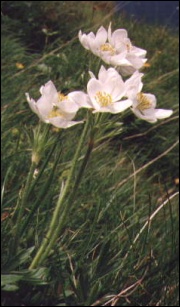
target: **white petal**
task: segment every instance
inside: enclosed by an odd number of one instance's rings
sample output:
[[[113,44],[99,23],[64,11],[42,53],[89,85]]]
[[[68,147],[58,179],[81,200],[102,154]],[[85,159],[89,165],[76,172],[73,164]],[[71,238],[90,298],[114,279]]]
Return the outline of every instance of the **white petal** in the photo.
[[[123,41],[126,37],[127,39],[127,31],[124,29],[119,29],[115,30],[112,34],[112,35],[111,39],[112,43],[115,47],[118,46],[119,42]]]
[[[49,111],[50,113],[53,107],[53,105],[50,99],[49,100],[46,96],[42,96],[38,99],[37,104],[37,106],[39,113],[41,117],[46,118],[48,117]]]
[[[147,99],[148,100],[149,100],[151,104],[151,108],[155,108],[156,107],[157,99],[156,101],[156,96],[152,94],[147,93],[143,93],[143,94]]]
[[[122,65],[118,67],[118,71],[119,71],[121,75],[126,76],[131,75],[137,70],[131,65],[123,65],[125,66]]]
[[[104,84],[105,86],[108,85],[110,81],[112,84],[112,79],[115,80],[113,79],[118,79],[119,81],[119,78],[122,82],[122,79],[118,72],[114,68],[110,68],[106,70],[104,67],[105,66],[101,66],[98,76],[98,77],[102,84]],[[105,84],[106,82],[106,85]]]
[[[115,113],[114,114],[122,112],[128,108],[131,107],[132,103],[132,100],[126,99],[128,100],[125,100],[119,101],[115,103],[111,106],[109,107],[111,111],[111,113]]]
[[[106,80],[107,76],[107,71],[103,65],[101,65],[98,75],[98,79],[102,82],[104,82]]]
[[[129,55],[128,53],[126,59],[130,62],[135,69],[138,70],[143,67],[144,64],[144,60],[146,60],[139,57],[138,58],[135,54],[131,53]]]
[[[130,100],[125,100],[123,101],[119,101],[113,104],[106,107],[102,107],[98,110],[94,110],[93,113],[101,112],[102,113],[109,113],[116,114],[122,112],[128,108],[132,105],[132,101]]]
[[[78,108],[83,107],[88,108],[92,108],[92,104],[91,103],[88,95],[83,92],[79,91],[75,91],[70,93],[69,92],[68,97],[75,102],[78,107]]]
[[[131,62],[126,58],[127,54],[127,52],[122,52],[122,53],[115,55],[111,56],[109,59],[109,63],[114,66],[124,66],[122,65],[128,66],[132,66]],[[106,60],[104,55],[103,54],[103,58],[104,62]]]
[[[33,112],[38,115],[39,118],[44,122],[49,123],[49,120],[47,118],[48,113],[46,111],[46,114],[40,112],[38,108],[37,104],[34,99],[30,98],[29,94],[27,93],[26,92],[26,97],[30,107]]]
[[[155,115],[157,119],[161,119],[166,118],[171,116],[173,112],[172,110],[160,109],[155,109]]]
[[[112,84],[113,86],[110,90],[109,88],[109,92],[112,96],[113,101],[115,102],[119,100],[124,96],[125,96],[125,85],[123,81],[119,78],[119,79],[114,80],[114,84]],[[110,83],[107,87],[107,89],[109,85],[110,87]]]
[[[78,32],[78,37],[82,45],[82,38],[83,34],[81,30]]]
[[[45,106],[43,105],[46,105],[47,109],[49,109],[53,107],[58,101],[58,93],[55,86],[52,81],[50,81],[46,83],[44,87],[43,85],[40,89],[40,93],[41,91],[42,96],[37,102],[39,111],[41,112],[41,110],[43,111]]]
[[[141,57],[145,57],[147,53],[147,51],[143,49],[133,46],[132,47],[131,52],[137,56]]]
[[[87,35],[87,39],[88,47],[90,48],[87,48],[93,52],[95,52],[96,55],[97,49],[95,41],[95,37],[96,38],[93,32],[91,32]]]
[[[122,80],[121,76],[119,74],[116,69],[111,67],[111,69],[110,67],[107,71],[107,75],[110,79],[111,77],[120,78]]]
[[[79,107],[74,101],[70,99],[65,99],[67,100],[63,100],[57,103],[57,105],[60,109],[60,113],[62,110],[63,112],[68,114],[69,113],[76,113],[78,111]]]
[[[107,38],[107,33],[106,29],[102,26],[98,29],[95,40],[96,46],[100,46],[104,44],[106,42]]]
[[[42,95],[46,95],[46,97],[50,98],[55,95],[56,95],[57,91],[55,86],[51,80],[49,81],[43,86],[41,86],[40,91],[40,92]]]
[[[90,36],[88,36],[85,34],[83,34],[81,30],[80,30],[78,34],[79,39],[81,44],[82,44],[85,49],[89,50],[90,49],[89,44]]]
[[[100,43],[99,40],[101,41],[102,38],[101,37],[100,30],[98,37],[96,38],[95,34],[92,32],[90,32],[90,33],[86,35],[87,34],[82,34],[81,31],[79,36],[81,44],[87,49],[94,53],[95,55],[99,55],[99,47]]]
[[[155,123],[157,120],[155,116],[155,114],[154,110],[148,113],[151,113],[147,115],[142,114],[139,110],[140,109],[134,108],[132,108],[133,113],[139,118],[143,120],[147,121],[151,123]]]
[[[116,70],[111,68],[110,70],[109,68],[107,80],[105,81],[103,85],[104,91],[110,94],[111,94],[113,101],[115,101],[119,100],[124,96],[125,92],[125,85],[121,77]]]
[[[108,28],[108,40],[111,44],[111,38],[112,34],[111,27],[111,21]]]
[[[111,57],[112,57],[109,53],[105,52],[104,52],[102,53],[101,53],[98,55],[105,63],[109,65],[110,64],[111,64]],[[117,65],[113,65],[113,64],[111,65],[115,66]]]
[[[91,102],[93,106],[93,108],[98,109],[99,111],[100,107],[100,106],[96,100],[95,97],[98,91],[99,92],[103,92],[103,87],[100,81],[96,79],[92,78],[93,79],[90,79],[87,85],[87,91],[90,98]]]
[[[139,73],[139,71],[135,71],[131,77],[125,81],[126,91],[126,96],[131,99],[134,99],[136,97],[137,93],[141,92],[143,85],[142,81],[141,80],[141,79],[143,75],[142,73]]]
[[[78,124],[83,123],[83,121],[69,121],[63,118],[59,117],[53,117],[55,118],[51,118],[50,121],[49,119],[50,123],[59,128],[63,128],[65,129]]]
[[[25,93],[27,100],[32,111],[38,115],[38,110],[37,105],[34,99],[30,98],[29,94],[27,93]]]

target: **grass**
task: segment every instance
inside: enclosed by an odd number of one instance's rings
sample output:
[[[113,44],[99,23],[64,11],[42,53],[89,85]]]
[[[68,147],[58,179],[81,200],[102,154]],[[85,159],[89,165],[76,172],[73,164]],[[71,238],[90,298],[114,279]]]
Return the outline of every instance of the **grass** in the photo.
[[[80,1],[75,9],[74,1],[43,1],[36,3],[29,1],[2,1],[2,180],[2,284],[2,306],[100,306],[178,306],[178,164],[178,56],[178,36],[164,27],[156,27],[140,23],[123,16],[116,16],[109,1],[104,2],[104,7],[97,1],[85,2],[83,10]],[[120,115],[104,115],[104,123],[96,133],[94,147],[83,177],[75,195],[67,220],[48,259],[38,269],[30,271],[28,268],[47,230],[59,193],[60,188],[67,178],[74,152],[82,129],[80,125],[64,131],[58,131],[52,127],[41,124],[39,134],[40,139],[47,128],[48,141],[40,152],[40,161],[37,167],[37,172],[29,186],[23,214],[19,222],[22,227],[18,248],[13,252],[19,201],[21,201],[31,163],[32,150],[38,146],[36,139],[39,119],[31,112],[25,98],[25,92],[29,92],[32,97],[39,98],[39,87],[50,79],[65,93],[73,90],[86,89],[89,67],[95,74],[98,70],[99,61],[89,62],[90,54],[84,50],[78,41],[77,36],[79,28],[84,31],[95,30],[102,24],[107,27],[111,19],[113,28],[126,28],[134,44],[147,50],[149,67],[144,68],[144,91],[157,95],[158,107],[174,109],[173,115],[169,118],[152,125],[138,119],[128,110]],[[78,162],[80,165],[87,148],[89,136],[88,134]],[[45,25],[48,30],[48,36],[41,31]]]

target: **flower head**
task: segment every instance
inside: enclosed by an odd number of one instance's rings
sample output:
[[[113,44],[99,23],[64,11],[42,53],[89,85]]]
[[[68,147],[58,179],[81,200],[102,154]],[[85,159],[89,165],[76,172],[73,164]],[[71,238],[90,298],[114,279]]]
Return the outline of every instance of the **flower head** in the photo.
[[[99,57],[105,62],[110,65],[118,67],[118,69],[122,74],[126,75],[131,74],[142,67],[146,61],[145,57],[146,53],[146,50],[133,46],[133,45],[128,37],[127,31],[124,29],[117,29],[112,34],[111,27],[111,22],[107,31],[102,25],[97,31],[96,36],[92,31],[88,34],[83,34],[81,30],[79,32],[79,39],[81,43],[86,49],[91,51],[94,54]]]
[[[41,120],[46,123],[50,123],[55,126],[59,128],[67,128],[82,122],[83,121],[72,121],[80,107],[88,105],[87,102],[87,96],[85,93],[78,91],[69,93],[66,97],[63,93],[58,93],[52,81],[48,81],[45,85],[40,88],[41,97],[36,101],[30,97],[28,93],[26,93],[26,97],[30,107],[34,113],[36,113]]]
[[[90,100],[91,105],[95,112],[103,112],[118,113],[123,111],[131,106],[132,102],[129,100],[121,100],[125,93],[125,85],[121,77],[118,73],[114,68],[110,68],[106,70],[102,65],[99,71],[98,78],[97,80],[91,71],[90,73],[91,77],[87,85],[87,90]]]
[[[125,82],[126,90],[126,95],[132,102],[132,110],[136,116],[142,119],[151,123],[155,123],[158,119],[161,119],[166,118],[172,115],[173,111],[172,110],[160,109],[156,109],[156,98],[153,94],[141,92],[143,85],[141,79],[143,75],[137,71]]]

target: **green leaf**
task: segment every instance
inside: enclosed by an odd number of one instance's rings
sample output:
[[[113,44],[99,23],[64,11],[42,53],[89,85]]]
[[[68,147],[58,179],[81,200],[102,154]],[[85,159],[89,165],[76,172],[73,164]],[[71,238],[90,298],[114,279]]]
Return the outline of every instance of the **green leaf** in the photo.
[[[10,274],[2,274],[1,277],[1,286],[2,290],[7,291],[15,291],[19,289],[18,285],[16,284],[22,279],[22,275]]]
[[[5,285],[2,289],[4,291],[10,291],[8,292],[15,291],[16,291],[20,288],[16,285],[9,284]]]
[[[26,282],[34,286],[39,286],[46,285],[48,284],[47,279],[48,273],[48,269],[46,268],[42,268],[34,270],[28,271],[30,270],[24,270],[19,272],[15,272],[10,274],[2,274],[1,277],[1,286],[4,291],[14,291],[18,289],[19,288],[17,284],[21,281]]]
[[[8,261],[3,269],[5,270],[3,271],[11,271],[17,269],[20,265],[24,265],[25,264],[29,261],[31,253],[33,252],[34,248],[35,247],[33,247],[29,248],[30,249],[20,251],[16,256],[12,258]]]
[[[46,285],[48,283],[47,280],[48,275],[49,271],[47,268],[42,267],[42,268],[37,269],[29,271],[30,270],[23,271],[23,280],[27,282],[36,286],[39,285]]]
[[[11,284],[15,283],[23,278],[22,277],[21,275],[11,274],[6,274],[8,275],[2,274],[1,277],[1,286],[3,286],[7,284]]]

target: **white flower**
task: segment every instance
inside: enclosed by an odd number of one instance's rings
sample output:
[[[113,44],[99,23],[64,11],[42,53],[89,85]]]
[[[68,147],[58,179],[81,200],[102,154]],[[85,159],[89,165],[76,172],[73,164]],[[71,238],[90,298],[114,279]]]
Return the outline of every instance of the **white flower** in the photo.
[[[121,77],[118,73],[114,68],[110,68],[106,70],[102,65],[99,71],[98,78],[97,80],[92,72],[90,72],[91,78],[87,85],[87,91],[90,98],[91,105],[94,110],[93,112],[103,112],[118,113],[123,111],[132,105],[132,100],[120,100],[125,94],[125,84]]]
[[[83,34],[81,30],[79,32],[79,39],[81,43],[86,49],[91,51],[94,54],[99,57],[105,62],[110,65],[118,67],[118,69],[122,74],[126,75],[131,74],[135,71],[139,69],[143,66],[147,59],[145,60],[146,50],[133,46],[129,38],[125,29],[118,29],[112,33],[111,28],[111,22],[108,29],[108,32],[102,25],[97,32],[96,35],[92,32],[88,34]]]
[[[135,115],[141,119],[145,120],[151,123],[155,123],[158,119],[161,119],[166,118],[172,115],[173,111],[172,110],[160,109],[156,109],[156,98],[153,94],[141,92],[143,85],[141,79],[143,75],[137,71],[125,82],[126,90],[126,95],[131,101],[132,99],[132,106],[131,108]]]
[[[86,106],[87,102],[86,102],[88,97],[85,93],[81,92],[72,92],[66,96],[64,94],[57,92],[57,91],[52,81],[50,81],[40,88],[41,97],[36,101],[30,97],[28,93],[26,93],[26,97],[30,107],[34,113],[36,113],[41,120],[46,123],[50,123],[55,126],[59,128],[67,128],[77,124],[82,123],[82,121],[72,121],[76,114],[78,110],[81,106],[78,102],[82,105]]]

